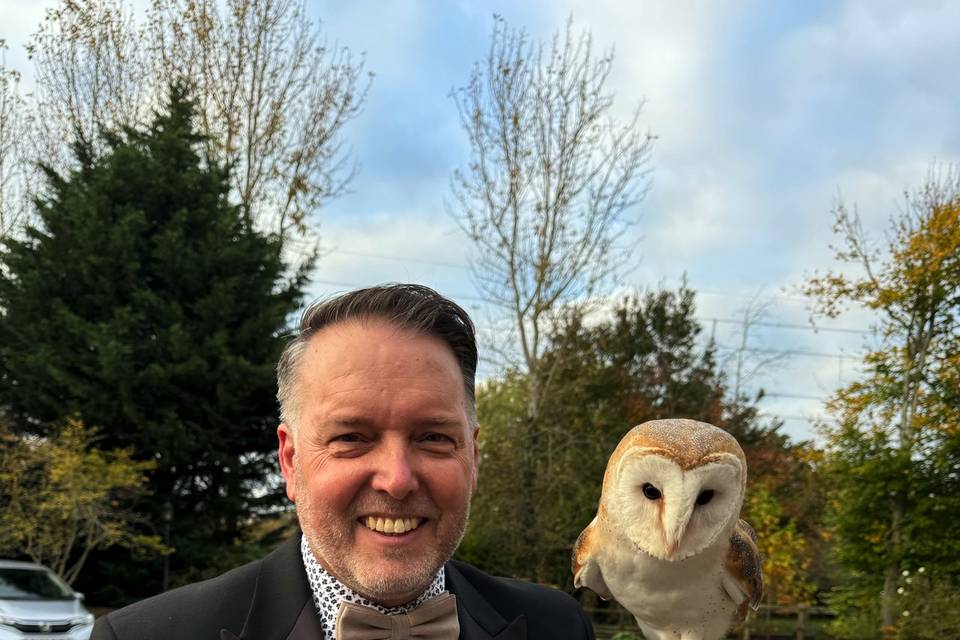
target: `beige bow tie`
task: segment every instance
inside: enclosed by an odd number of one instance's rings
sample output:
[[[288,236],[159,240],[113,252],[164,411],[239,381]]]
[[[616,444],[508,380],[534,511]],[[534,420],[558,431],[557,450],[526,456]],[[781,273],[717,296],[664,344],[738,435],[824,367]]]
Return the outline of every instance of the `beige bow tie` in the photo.
[[[458,619],[455,594],[443,593],[408,613],[391,615],[384,614],[371,608],[342,601],[339,611],[336,626],[338,640],[457,640],[460,628]]]

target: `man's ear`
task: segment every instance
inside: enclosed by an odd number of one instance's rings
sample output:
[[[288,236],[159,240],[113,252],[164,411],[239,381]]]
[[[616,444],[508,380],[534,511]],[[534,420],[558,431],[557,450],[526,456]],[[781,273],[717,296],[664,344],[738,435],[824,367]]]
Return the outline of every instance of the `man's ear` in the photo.
[[[480,429],[479,425],[473,429],[473,458],[474,465],[472,493],[476,493],[478,484],[479,464],[479,448],[478,437]]]
[[[281,423],[277,429],[278,443],[279,441],[278,453],[280,468],[286,484],[286,493],[289,499],[295,503],[296,499],[295,465],[294,460],[296,453],[296,437],[291,427],[285,423]]]

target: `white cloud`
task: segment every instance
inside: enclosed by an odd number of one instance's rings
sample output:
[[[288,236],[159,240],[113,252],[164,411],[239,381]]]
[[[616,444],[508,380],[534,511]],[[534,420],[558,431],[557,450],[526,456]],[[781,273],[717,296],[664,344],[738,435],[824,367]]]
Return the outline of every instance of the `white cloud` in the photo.
[[[572,14],[577,28],[590,27],[597,51],[616,45],[616,58],[609,82],[621,119],[646,97],[641,123],[659,137],[652,154],[653,190],[638,210],[637,253],[641,260],[628,282],[643,288],[688,274],[705,317],[725,317],[759,288],[772,295],[795,288],[811,270],[832,267],[830,210],[839,191],[849,204],[857,203],[868,229],[880,241],[904,189],[920,184],[932,160],[960,162],[960,85],[954,81],[956,60],[960,58],[960,2],[851,0],[841,3],[786,3],[592,0],[426,3],[407,0],[311,6],[324,19],[324,32],[355,51],[368,51],[368,68],[377,74],[366,112],[347,126],[347,137],[364,166],[353,191],[320,213],[322,242],[354,253],[332,253],[317,264],[316,280],[357,284],[417,279],[459,296],[479,296],[465,268],[430,265],[428,261],[466,265],[464,240],[442,208],[449,171],[467,155],[448,90],[465,82],[473,62],[486,55],[492,12],[501,13],[513,27],[526,25],[532,37],[547,40]],[[836,361],[797,357],[764,387],[793,388],[803,395],[822,395],[838,382]],[[856,335],[772,329],[756,336],[768,347],[788,346],[826,352],[858,349],[862,339]],[[32,32],[49,2],[4,2],[5,37]],[[765,399],[764,410],[802,414],[819,412],[816,401]],[[791,323],[807,322],[802,303],[778,298],[773,320]],[[870,323],[865,313],[835,320],[835,325],[863,327]],[[787,429],[802,436],[804,426],[794,420]],[[317,293],[345,288],[317,283]]]

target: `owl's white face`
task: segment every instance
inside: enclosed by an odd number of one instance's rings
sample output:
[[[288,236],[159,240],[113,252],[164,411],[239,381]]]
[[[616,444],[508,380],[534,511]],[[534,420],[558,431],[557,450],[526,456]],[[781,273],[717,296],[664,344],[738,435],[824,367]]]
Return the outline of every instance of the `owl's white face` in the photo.
[[[625,455],[618,466],[607,495],[603,496],[607,510],[607,517],[615,529],[621,532],[639,549],[659,559],[675,561],[695,555],[721,540],[725,542],[739,515],[743,500],[743,465],[735,455],[719,455],[717,460],[686,471],[670,459],[656,454],[638,452]]]

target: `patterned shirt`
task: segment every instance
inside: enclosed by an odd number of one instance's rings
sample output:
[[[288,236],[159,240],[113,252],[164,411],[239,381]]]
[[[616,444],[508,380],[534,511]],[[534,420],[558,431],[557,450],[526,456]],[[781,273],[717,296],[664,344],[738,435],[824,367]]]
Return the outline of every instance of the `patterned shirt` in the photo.
[[[343,584],[323,568],[313,555],[305,536],[302,535],[300,548],[307,577],[325,636],[331,639],[337,639],[335,626],[341,602],[345,601],[369,607],[386,614],[405,613],[417,607],[424,602],[443,593],[445,589],[445,572],[442,566],[427,589],[416,599],[408,604],[396,607],[384,607],[370,601]]]

